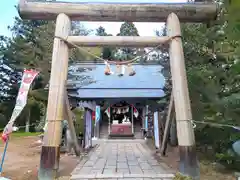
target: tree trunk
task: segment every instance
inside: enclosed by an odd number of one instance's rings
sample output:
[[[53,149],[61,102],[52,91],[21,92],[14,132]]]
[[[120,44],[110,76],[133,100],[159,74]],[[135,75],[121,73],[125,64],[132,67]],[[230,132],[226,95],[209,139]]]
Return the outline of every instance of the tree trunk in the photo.
[[[27,121],[26,119],[26,121],[25,132],[29,132],[30,126],[31,110],[30,106],[28,109]]]

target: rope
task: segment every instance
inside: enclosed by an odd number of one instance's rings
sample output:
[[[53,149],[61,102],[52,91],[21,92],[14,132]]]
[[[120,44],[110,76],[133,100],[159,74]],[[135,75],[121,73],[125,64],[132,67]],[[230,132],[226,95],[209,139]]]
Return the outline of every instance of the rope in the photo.
[[[16,126],[18,129],[23,128],[25,128],[27,126],[31,127],[37,125],[37,123],[34,123],[30,125],[20,126]],[[0,132],[4,131],[5,127],[4,129],[0,129]]]
[[[94,57],[98,59],[108,63],[109,64],[125,65],[128,64],[132,63],[140,59],[141,58],[146,56],[157,49],[161,46],[163,45],[161,44],[155,47],[148,52],[140,56],[138,56],[132,59],[133,60],[123,61],[125,62],[119,61],[110,61],[102,58],[98,56],[97,56],[89,51],[75,44],[68,41],[68,37],[64,38],[59,36],[55,36],[55,38],[57,38],[74,47]],[[167,39],[165,43],[167,43],[176,38],[182,38],[182,36],[181,35],[178,35],[174,36],[168,38],[170,39]]]
[[[138,56],[132,59],[133,60],[123,61],[125,62],[119,61],[111,61],[104,59],[100,57],[77,45],[68,41],[68,37],[64,39],[64,38],[59,36],[55,36],[55,38],[57,38],[74,47],[85,52],[86,53],[98,59],[108,63],[111,64],[115,64],[120,65],[129,64],[134,62],[143,57],[147,56],[147,55],[155,50],[161,46],[163,45],[161,44],[155,47],[148,52],[140,56]],[[229,127],[240,131],[240,127],[238,126],[230,125],[226,124],[214,123],[202,121],[188,120],[176,120],[179,121],[188,121],[192,123],[194,129],[195,127],[196,129],[196,124],[205,124],[215,126],[225,127]],[[175,36],[169,37],[169,39],[167,39],[165,43],[167,43],[171,41],[176,38],[182,38],[182,36],[181,35],[177,35]]]
[[[208,122],[204,121],[196,121],[192,120],[193,123],[205,124],[214,126],[227,127],[235,129],[240,131],[240,126],[236,126],[227,124],[215,123]]]
[[[186,121],[192,123],[193,128],[195,129],[197,127],[196,124],[204,124],[213,126],[224,127],[232,128],[237,130],[240,131],[240,126],[236,126],[228,124],[215,123],[203,121],[189,120],[176,120],[176,122]],[[149,115],[148,113],[146,116],[145,114],[145,117]]]
[[[192,123],[194,129],[195,127],[196,129],[196,124],[204,124],[213,126],[226,127],[235,129],[240,131],[240,126],[236,126],[227,124],[215,123],[203,121],[189,120],[177,120],[177,122],[180,121],[188,121]]]

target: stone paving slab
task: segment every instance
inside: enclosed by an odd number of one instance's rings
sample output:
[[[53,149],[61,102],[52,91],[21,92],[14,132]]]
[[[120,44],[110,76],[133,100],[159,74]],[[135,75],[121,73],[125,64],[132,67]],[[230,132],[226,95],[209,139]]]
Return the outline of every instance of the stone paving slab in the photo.
[[[101,143],[91,154],[89,158],[81,161],[72,173],[71,180],[92,179],[111,179],[109,180],[118,179],[144,180],[151,179],[158,179],[165,180],[174,178],[172,173],[171,175],[164,164],[158,162],[152,155],[150,150],[146,150],[142,143],[144,143],[132,140],[128,142],[123,142],[119,143],[119,141],[115,142],[114,141]]]
[[[91,175],[75,175],[71,177],[71,180],[80,180],[85,179],[92,180],[97,179],[95,180],[104,179],[112,180],[115,179],[120,180],[121,178],[121,180],[125,179],[126,180],[126,179],[133,180],[137,179],[138,180],[142,179],[143,180],[151,180],[149,179],[156,180],[173,180],[173,176],[151,176],[151,174],[145,176],[145,174],[143,177],[139,175],[137,176],[132,176],[126,177],[120,174],[116,174],[115,176],[110,176],[112,177],[102,174],[97,176]]]
[[[166,179],[164,178],[165,179],[159,178],[153,178],[155,179],[151,178],[114,178],[100,179],[91,179],[81,178],[76,180],[169,180],[171,179]],[[70,179],[66,179],[64,180],[68,180]]]

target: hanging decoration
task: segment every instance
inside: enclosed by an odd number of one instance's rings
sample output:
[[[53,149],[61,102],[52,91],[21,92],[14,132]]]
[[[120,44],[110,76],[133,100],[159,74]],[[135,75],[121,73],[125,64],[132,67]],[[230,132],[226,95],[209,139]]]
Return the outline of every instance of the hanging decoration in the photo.
[[[106,61],[104,61],[104,62],[106,66],[105,65],[105,70],[104,71],[105,75],[110,75],[114,73],[111,71],[110,64]]]
[[[128,64],[127,67],[127,72],[129,76],[134,76],[136,73],[133,67],[132,68],[132,64]]]
[[[113,114],[114,113],[119,114],[123,113],[124,114],[128,112],[129,112],[129,106],[117,107],[111,106]],[[139,112],[138,112],[137,108],[136,108],[132,105],[131,105],[133,108],[133,115],[137,118],[139,116]],[[109,118],[110,116],[110,106],[105,110],[105,112]]]
[[[121,74],[124,75],[125,73],[125,65],[122,65],[121,68]]]
[[[77,105],[79,109],[80,108],[88,108],[92,110],[93,111],[95,111],[96,103],[95,101],[79,101]]]
[[[131,123],[129,118],[126,116],[125,115],[122,123],[125,124]]]
[[[16,100],[15,108],[14,109],[11,117],[10,120],[7,125],[6,125],[2,134],[2,139],[5,143],[7,141],[10,134],[12,133],[15,121],[17,118],[21,113],[25,106],[26,106],[27,102],[28,93],[31,85],[33,81],[39,73],[38,71],[32,70],[24,70],[24,72],[22,78],[21,83],[18,94]]]
[[[133,109],[133,113],[136,118],[139,116],[139,113],[137,109],[132,105]]]
[[[122,75],[121,72],[122,74],[121,69],[121,65],[116,65],[116,69],[115,72],[118,76],[122,76]]]
[[[95,121],[95,116],[96,112],[94,111],[92,111],[92,120]]]
[[[117,108],[117,114],[121,114],[121,108]]]
[[[112,112],[117,114],[121,114],[121,113],[125,114],[125,113],[129,112],[129,107],[127,106],[120,107],[116,107],[112,106],[111,109],[112,107]]]
[[[110,107],[108,107],[105,112],[106,113],[109,118],[110,116]]]
[[[116,67],[116,74],[119,76],[123,76],[125,73],[125,65],[121,65],[117,64]]]
[[[136,72],[133,67],[132,64],[128,64],[127,67],[124,65],[117,64],[116,63],[115,74],[121,77],[122,76],[124,76],[125,72],[125,68],[126,70],[128,75],[130,76],[134,76],[136,73]],[[105,69],[104,71],[105,75],[109,75],[114,74],[114,72],[111,71],[111,69],[110,64],[106,61],[104,62],[106,66],[105,65]]]

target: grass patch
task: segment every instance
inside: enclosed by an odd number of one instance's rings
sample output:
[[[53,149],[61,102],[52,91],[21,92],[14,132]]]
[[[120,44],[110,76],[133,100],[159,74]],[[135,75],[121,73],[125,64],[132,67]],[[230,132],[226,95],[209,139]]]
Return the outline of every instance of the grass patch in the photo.
[[[30,137],[28,136],[32,137],[30,136],[34,137],[32,136],[37,136],[41,134],[41,132],[23,132],[19,131],[21,132],[13,132],[10,136],[10,142],[12,138],[13,139],[16,139],[24,137]],[[0,139],[0,144],[3,144],[3,142],[1,138]]]
[[[83,117],[84,111],[81,110],[76,108],[76,109],[73,110],[74,113],[76,117],[76,122],[75,129],[77,136],[81,131],[83,134],[84,130],[84,122]]]
[[[222,166],[218,167],[216,164],[205,160],[200,162],[200,174],[202,179],[213,180],[217,180],[215,179],[222,180],[231,180],[235,179],[234,175],[234,171],[228,170],[226,169]]]
[[[24,137],[33,136],[37,136],[41,134],[41,132],[13,132],[11,135],[11,137]]]
[[[190,177],[184,176],[179,173],[177,173],[173,180],[194,180]]]
[[[216,168],[216,167],[213,163],[206,161],[201,161],[200,164],[200,179],[209,180],[234,180],[235,178],[234,176],[234,172],[226,170],[227,169],[220,169]],[[173,180],[194,180],[190,177],[184,176],[179,173],[177,173]]]

